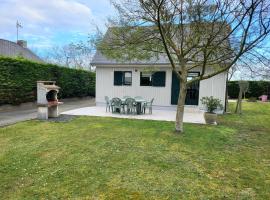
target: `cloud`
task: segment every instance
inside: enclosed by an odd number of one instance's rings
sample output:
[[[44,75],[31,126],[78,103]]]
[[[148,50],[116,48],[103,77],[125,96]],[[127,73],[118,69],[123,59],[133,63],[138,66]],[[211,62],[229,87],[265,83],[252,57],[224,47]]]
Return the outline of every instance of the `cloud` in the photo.
[[[0,13],[0,38],[11,40],[16,40],[16,21],[18,20],[22,23],[23,27],[20,31],[20,39],[24,39],[28,41],[28,44],[34,48],[48,48],[49,46],[58,45],[71,42],[78,40],[87,38],[87,34],[93,30],[93,24],[96,24],[100,26],[104,26],[105,16],[112,12],[111,6],[109,0],[31,0],[1,0]]]
[[[75,1],[65,0],[37,0],[33,1],[18,0],[4,1],[0,8],[1,17],[0,20],[0,24],[4,23],[7,27],[7,25],[13,26],[17,19],[23,22],[26,27],[34,24],[36,25],[49,26],[53,28],[61,28],[66,26],[70,26],[74,28],[79,28],[86,27],[89,21],[92,16],[91,11],[89,7],[81,3]],[[10,23],[13,21],[13,24]]]

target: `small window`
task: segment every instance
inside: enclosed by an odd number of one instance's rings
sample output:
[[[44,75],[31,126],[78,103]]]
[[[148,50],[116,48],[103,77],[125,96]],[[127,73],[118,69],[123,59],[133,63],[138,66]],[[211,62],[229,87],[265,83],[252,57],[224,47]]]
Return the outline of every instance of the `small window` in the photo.
[[[188,75],[187,80],[189,81],[193,79],[194,78],[198,77],[200,74],[199,72],[188,72]]]
[[[166,77],[166,72],[164,71],[160,71],[156,72],[141,72],[140,75],[140,86],[148,86],[161,87],[165,87]]]
[[[132,85],[132,72],[130,71],[122,73],[124,74],[123,79],[123,85]]]
[[[146,72],[140,72],[140,86],[152,86],[152,73]]]
[[[114,71],[114,85],[117,86],[128,85],[132,85],[132,72],[130,71]]]

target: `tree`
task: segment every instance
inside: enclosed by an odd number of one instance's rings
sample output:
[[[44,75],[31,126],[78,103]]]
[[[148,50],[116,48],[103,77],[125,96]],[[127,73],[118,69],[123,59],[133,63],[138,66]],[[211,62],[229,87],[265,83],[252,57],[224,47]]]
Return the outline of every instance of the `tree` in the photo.
[[[270,80],[270,65],[269,63],[268,68],[264,69],[264,75],[263,73],[262,78],[266,80]]]
[[[91,70],[90,62],[92,57],[92,48],[88,43],[80,42],[78,43],[71,43],[67,45],[61,46],[57,46],[53,47],[47,55],[46,60],[49,62],[74,68],[83,69],[89,69]]]
[[[239,88],[239,93],[236,107],[235,112],[235,113],[242,114],[242,100],[243,94],[245,94],[248,90],[249,86],[249,82],[247,81],[240,81],[238,82]]]
[[[257,45],[256,49],[258,50],[256,51],[250,51],[243,55],[239,60],[237,64],[237,68],[238,74],[239,75],[241,79],[245,79],[245,80],[249,79],[264,80],[269,80],[270,76],[270,40],[266,40],[261,44]]]
[[[108,19],[109,29],[103,38],[97,37],[96,41],[97,49],[110,58],[118,60],[148,59],[165,55],[169,61],[172,69],[179,79],[180,85],[180,90],[178,100],[175,126],[176,132],[183,132],[183,121],[184,107],[187,87],[194,82],[207,79],[221,73],[226,72],[240,60],[243,56],[256,51],[256,47],[262,43],[269,34],[270,30],[270,18],[269,4],[267,0],[243,0],[239,1],[231,0],[139,0],[119,0],[112,3],[118,12],[117,18]],[[187,80],[188,72],[195,68],[199,69],[201,73],[198,77],[191,80]]]

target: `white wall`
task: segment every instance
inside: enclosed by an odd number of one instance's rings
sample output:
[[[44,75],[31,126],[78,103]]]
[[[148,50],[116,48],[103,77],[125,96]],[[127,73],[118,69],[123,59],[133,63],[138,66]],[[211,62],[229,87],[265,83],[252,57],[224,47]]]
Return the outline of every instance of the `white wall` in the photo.
[[[159,68],[160,71],[166,71],[166,83],[165,87],[140,86],[140,72],[144,69],[141,67],[119,67],[115,68],[111,67],[96,67],[96,100],[97,104],[105,103],[104,97],[109,96],[110,98],[117,97],[122,97],[127,95],[133,97],[137,96],[141,96],[148,100],[151,100],[151,98],[155,98],[154,105],[159,106],[171,106],[171,83],[172,73],[171,69],[167,67]],[[200,99],[205,96],[213,96],[220,99],[224,105],[225,101],[226,79],[226,73],[223,73],[216,76],[206,80],[200,81],[199,100],[199,105],[202,109],[203,107],[200,102]],[[132,71],[132,86],[114,86],[114,71]]]
[[[137,96],[141,96],[147,100],[152,100],[150,99],[155,98],[154,105],[165,106],[170,105],[171,83],[171,70],[167,68],[160,68],[159,71],[166,71],[166,83],[164,87],[140,86],[140,71],[144,69],[130,67],[132,68],[127,68],[123,67],[119,68],[111,68],[96,67],[96,103],[104,103],[104,96],[109,96],[110,98],[117,97],[122,97],[127,95],[133,97]],[[114,71],[132,71],[132,86],[114,86]],[[134,70],[137,69],[137,72]]]
[[[202,81],[200,81],[199,100],[203,97],[208,96],[212,96],[221,100],[224,107],[225,103],[225,99],[226,85],[227,74],[228,73],[224,72],[213,77]],[[203,108],[200,101],[199,102],[199,107],[202,108]]]

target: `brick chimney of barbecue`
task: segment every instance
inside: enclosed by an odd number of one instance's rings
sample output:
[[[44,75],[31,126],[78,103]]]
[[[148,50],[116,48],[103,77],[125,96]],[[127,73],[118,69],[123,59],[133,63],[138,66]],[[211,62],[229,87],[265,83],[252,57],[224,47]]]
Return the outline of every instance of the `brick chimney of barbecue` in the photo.
[[[27,48],[27,41],[23,40],[19,40],[18,39],[17,44],[24,48]]]

